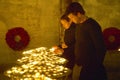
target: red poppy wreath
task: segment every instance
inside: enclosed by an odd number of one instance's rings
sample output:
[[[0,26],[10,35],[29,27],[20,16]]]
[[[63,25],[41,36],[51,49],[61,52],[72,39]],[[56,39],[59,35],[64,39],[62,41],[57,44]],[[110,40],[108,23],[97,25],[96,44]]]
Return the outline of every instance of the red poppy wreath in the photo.
[[[20,27],[15,27],[17,28],[13,28],[9,30],[8,31],[6,35],[6,42],[11,49],[12,47],[12,49],[17,51],[18,50],[23,50],[28,44],[30,40],[30,38],[28,34],[24,29]]]
[[[103,32],[105,43],[108,50],[117,50],[119,48],[120,44],[120,30],[114,27],[110,27],[110,28],[105,29]]]

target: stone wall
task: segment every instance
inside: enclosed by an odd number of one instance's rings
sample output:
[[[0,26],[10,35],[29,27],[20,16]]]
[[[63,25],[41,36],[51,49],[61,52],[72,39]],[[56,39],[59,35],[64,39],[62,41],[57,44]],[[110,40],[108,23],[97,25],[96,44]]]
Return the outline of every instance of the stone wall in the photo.
[[[0,0],[0,34],[0,63],[8,63],[16,60],[20,55],[19,55],[22,51],[16,51],[12,50],[7,44],[5,40],[6,34],[8,30],[17,27],[21,27],[25,29],[28,33],[30,37],[30,41],[28,45],[23,51],[25,50],[26,50],[38,47],[52,47],[53,45],[57,45],[59,42],[59,32],[60,26],[59,22],[60,10],[60,4],[59,0],[39,0]]]

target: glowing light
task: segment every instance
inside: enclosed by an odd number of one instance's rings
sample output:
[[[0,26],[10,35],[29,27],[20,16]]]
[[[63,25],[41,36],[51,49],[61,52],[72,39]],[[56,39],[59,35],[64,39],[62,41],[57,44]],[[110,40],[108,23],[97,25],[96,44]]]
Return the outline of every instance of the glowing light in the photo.
[[[70,72],[71,71],[67,68],[63,66],[67,61],[66,59],[59,57],[61,56],[53,55],[55,54],[51,52],[51,50],[46,49],[48,48],[40,47],[42,48],[31,49],[33,50],[25,51],[23,52],[23,56],[22,58],[17,60],[17,61],[19,65],[14,67],[13,67],[4,73],[13,80],[56,80],[69,74]]]
[[[120,47],[119,46],[118,51],[120,51]]]

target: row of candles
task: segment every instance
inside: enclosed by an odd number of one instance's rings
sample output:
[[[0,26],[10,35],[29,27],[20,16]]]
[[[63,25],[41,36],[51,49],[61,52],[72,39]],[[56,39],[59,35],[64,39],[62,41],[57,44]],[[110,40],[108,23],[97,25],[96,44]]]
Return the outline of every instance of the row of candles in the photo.
[[[61,57],[56,55],[52,50],[53,49],[49,49],[48,51],[48,49],[44,47],[39,47],[41,48],[38,48],[26,51],[23,52],[23,56],[22,58],[17,60],[17,62],[18,64],[5,72],[6,75],[12,79],[21,80],[59,80],[59,79],[68,75],[69,75],[70,71],[70,69],[69,69],[64,66],[67,62],[67,60]]]

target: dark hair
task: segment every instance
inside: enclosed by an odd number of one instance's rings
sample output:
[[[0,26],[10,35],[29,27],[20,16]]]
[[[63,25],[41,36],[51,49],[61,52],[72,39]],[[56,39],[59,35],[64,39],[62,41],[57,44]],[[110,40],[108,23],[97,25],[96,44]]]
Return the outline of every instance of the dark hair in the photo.
[[[66,9],[65,13],[68,14],[72,13],[76,15],[79,11],[81,14],[85,14],[85,12],[81,4],[77,2],[73,2],[69,5],[68,6]]]
[[[64,15],[62,15],[60,19],[63,20],[64,19],[68,21],[69,23],[70,20],[65,13]]]

